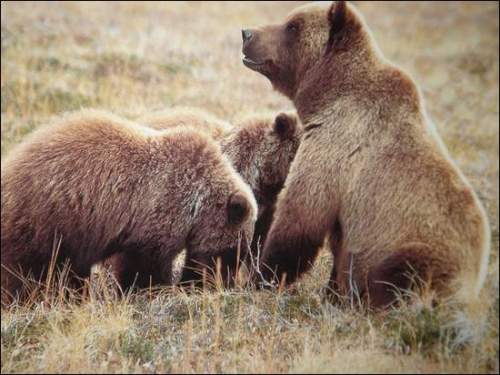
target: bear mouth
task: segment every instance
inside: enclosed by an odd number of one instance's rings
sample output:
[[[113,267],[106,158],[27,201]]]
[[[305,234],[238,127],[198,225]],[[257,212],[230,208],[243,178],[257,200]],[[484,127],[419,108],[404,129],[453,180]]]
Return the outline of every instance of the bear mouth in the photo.
[[[256,71],[260,71],[264,69],[267,64],[267,61],[256,61],[246,56],[244,56],[242,60],[244,65],[249,68]]]

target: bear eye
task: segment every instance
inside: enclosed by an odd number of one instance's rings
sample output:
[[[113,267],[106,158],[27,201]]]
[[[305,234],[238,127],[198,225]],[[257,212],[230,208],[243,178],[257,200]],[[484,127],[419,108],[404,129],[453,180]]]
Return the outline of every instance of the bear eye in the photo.
[[[286,31],[291,34],[295,34],[297,33],[299,29],[299,25],[298,24],[294,22],[289,22],[286,27]]]

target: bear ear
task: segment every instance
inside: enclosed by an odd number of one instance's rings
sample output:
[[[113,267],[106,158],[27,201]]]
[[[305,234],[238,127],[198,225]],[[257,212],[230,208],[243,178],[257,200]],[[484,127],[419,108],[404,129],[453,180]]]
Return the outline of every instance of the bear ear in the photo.
[[[285,113],[280,113],[275,119],[274,130],[281,139],[285,139],[290,138],[295,134],[297,123],[296,119],[292,116],[288,115]]]
[[[330,24],[330,41],[332,41],[335,35],[339,33],[345,25],[346,13],[346,5],[345,1],[334,1],[330,7],[328,11],[328,17]]]
[[[241,224],[245,220],[248,215],[250,208],[249,203],[246,197],[240,192],[236,192],[230,196],[227,208],[228,222],[233,225],[237,225]]]

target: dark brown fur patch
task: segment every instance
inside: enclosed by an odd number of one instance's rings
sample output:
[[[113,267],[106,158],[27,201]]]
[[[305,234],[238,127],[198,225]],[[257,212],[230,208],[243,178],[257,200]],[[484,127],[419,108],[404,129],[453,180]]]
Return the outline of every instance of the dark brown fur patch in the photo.
[[[307,236],[307,234],[300,236],[291,236],[286,233],[278,237],[277,231],[272,231],[266,241],[266,249],[261,260],[261,268],[262,274],[266,280],[274,280],[277,285],[282,281],[281,278],[286,273],[286,285],[292,283],[301,275],[310,269],[319,251],[319,249],[323,241],[319,241]]]

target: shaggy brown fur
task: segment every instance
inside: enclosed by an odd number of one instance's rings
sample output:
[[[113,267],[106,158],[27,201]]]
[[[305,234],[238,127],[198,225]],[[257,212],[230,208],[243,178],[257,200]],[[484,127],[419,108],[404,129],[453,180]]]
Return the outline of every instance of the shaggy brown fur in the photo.
[[[274,204],[286,178],[290,166],[299,144],[301,133],[301,127],[295,113],[282,113],[277,116],[265,115],[253,115],[238,122],[234,127],[201,110],[192,108],[180,108],[154,113],[139,119],[139,123],[159,129],[168,129],[174,127],[191,127],[219,140],[223,151],[243,178],[250,186],[256,197],[258,205],[258,216],[250,251],[255,255],[266,237],[273,216]],[[106,261],[121,282],[122,288],[128,288],[133,284],[137,287],[148,287],[153,279],[148,275],[153,275],[156,284],[162,283],[161,278],[154,277],[158,272],[156,262],[143,256],[140,258],[120,252]],[[212,276],[216,268],[216,259],[209,255],[188,251],[180,282],[184,284],[194,282],[201,287],[203,271],[207,270],[207,276]],[[228,252],[217,255],[221,258],[221,276],[227,286],[232,283],[238,260],[238,254],[234,252]],[[240,259],[245,259],[247,254],[244,245],[240,250]]]
[[[330,286],[344,296],[356,290],[375,307],[385,307],[394,300],[393,289],[405,289],[410,285],[407,274],[415,271],[419,278],[431,282],[440,293],[456,289],[451,285],[458,281],[475,296],[483,284],[490,245],[488,222],[483,209],[474,191],[450,158],[425,111],[423,101],[416,85],[406,73],[384,59],[361,16],[351,4],[336,2],[329,6],[314,4],[298,8],[289,15],[285,23],[244,31],[244,64],[269,78],[275,88],[293,100],[306,130],[283,190],[279,195],[275,217],[265,244],[262,265],[264,277],[269,280],[284,277],[289,284],[310,268],[326,235],[330,236],[334,261]]]
[[[251,238],[257,214],[256,202],[249,188],[222,154],[219,145],[198,132],[181,129],[159,131],[130,123],[110,114],[96,111],[83,111],[64,118],[55,125],[43,127],[18,146],[2,164],[1,177],[1,221],[2,301],[8,301],[22,290],[21,281],[12,273],[29,274],[37,280],[44,277],[54,247],[58,247],[57,266],[69,259],[73,273],[80,277],[88,276],[92,265],[108,257],[117,251],[124,251],[139,259],[141,254],[153,254],[155,265],[163,281],[170,279],[172,259],[185,247],[192,253],[202,252],[208,255],[215,255],[221,250],[236,249],[240,237]]]

